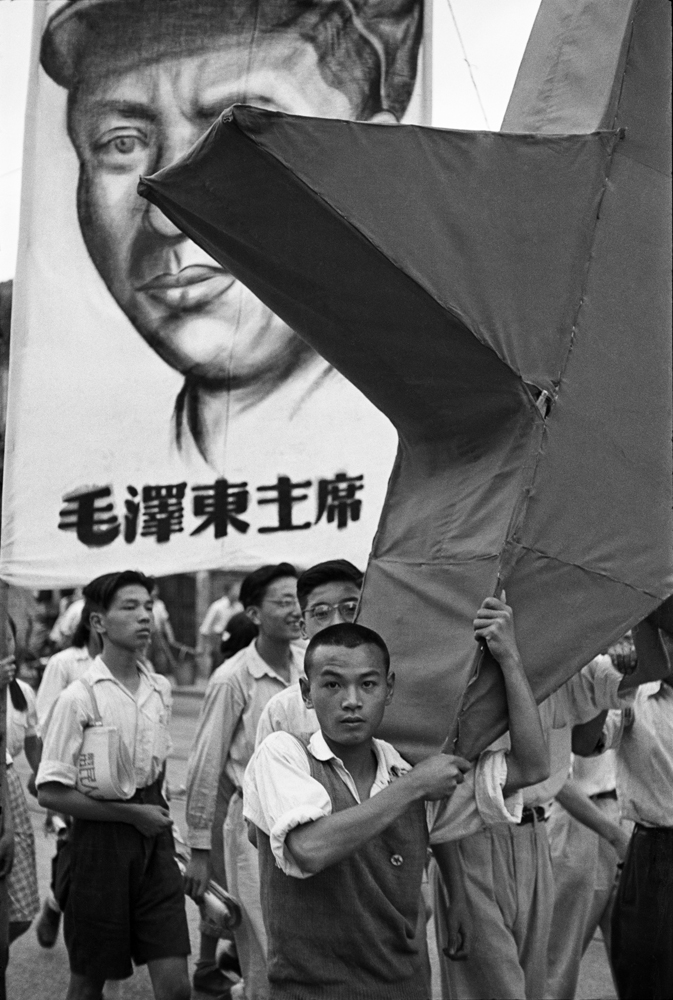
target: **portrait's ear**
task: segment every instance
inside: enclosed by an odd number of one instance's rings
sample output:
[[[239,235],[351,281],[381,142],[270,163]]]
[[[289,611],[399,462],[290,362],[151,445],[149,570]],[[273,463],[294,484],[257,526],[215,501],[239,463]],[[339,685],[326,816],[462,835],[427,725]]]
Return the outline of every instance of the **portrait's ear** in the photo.
[[[401,124],[392,112],[385,110],[375,113],[369,120],[369,122],[390,125],[396,125]]]
[[[299,680],[300,689],[304,702],[308,708],[314,708],[310,694],[310,683],[306,677],[301,677]]]
[[[394,692],[395,680],[395,674],[393,671],[389,671],[386,678],[387,694],[385,704],[388,705],[391,703],[393,696]]]
[[[306,629],[306,623],[304,618],[302,617],[300,621],[301,638],[305,640],[309,639]]]

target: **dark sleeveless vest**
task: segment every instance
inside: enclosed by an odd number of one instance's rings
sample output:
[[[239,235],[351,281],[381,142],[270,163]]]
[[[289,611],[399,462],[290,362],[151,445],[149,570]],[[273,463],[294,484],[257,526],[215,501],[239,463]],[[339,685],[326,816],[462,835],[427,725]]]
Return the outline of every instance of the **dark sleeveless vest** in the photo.
[[[382,833],[346,859],[304,880],[287,875],[278,867],[271,850],[268,836],[258,830],[262,909],[268,937],[268,971],[271,1000],[415,1000],[428,1000],[420,957],[415,941],[423,868],[427,852],[428,836],[424,802],[415,803]],[[334,813],[358,804],[330,761],[317,761],[302,742],[310,763],[312,776],[324,786],[330,797]]]

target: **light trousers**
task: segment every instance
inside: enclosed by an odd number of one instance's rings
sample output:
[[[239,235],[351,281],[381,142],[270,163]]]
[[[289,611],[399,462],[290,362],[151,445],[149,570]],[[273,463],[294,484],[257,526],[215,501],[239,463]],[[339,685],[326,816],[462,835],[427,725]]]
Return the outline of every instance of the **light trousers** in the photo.
[[[452,962],[441,953],[447,942],[447,896],[437,870],[433,870],[434,906],[443,1000],[541,1000],[546,985],[547,953],[553,906],[553,879],[545,824],[536,822],[524,825],[498,824],[457,842],[464,873],[467,899],[474,927],[468,960]]]
[[[548,955],[548,976],[546,997],[550,1000],[573,1000],[577,988],[581,959],[596,931],[600,927],[608,956],[610,961],[610,922],[617,884],[617,855],[610,843],[569,815],[557,801],[553,803],[548,827],[555,891],[555,901]],[[594,804],[613,822],[620,823],[618,801],[612,798],[594,799]]]
[[[240,794],[235,792],[230,801],[224,825],[224,853],[228,890],[241,904],[242,922],[234,932],[234,936],[245,987],[246,1000],[268,1000],[269,992],[266,964],[267,945],[260,899],[260,885],[257,849],[248,840],[246,823],[242,813],[243,802]]]

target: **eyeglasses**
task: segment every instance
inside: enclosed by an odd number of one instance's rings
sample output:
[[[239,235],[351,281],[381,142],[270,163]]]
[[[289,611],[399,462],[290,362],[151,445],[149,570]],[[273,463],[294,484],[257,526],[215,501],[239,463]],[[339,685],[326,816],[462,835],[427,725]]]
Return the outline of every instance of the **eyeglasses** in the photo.
[[[289,598],[273,599],[265,598],[266,602],[275,606],[283,610],[288,610],[298,606],[298,601],[296,597],[294,598]]]
[[[352,622],[356,616],[358,605],[358,599],[345,599],[335,604],[320,603],[306,609],[305,614],[315,619],[319,624],[323,624],[333,617],[335,611],[338,611],[340,615],[345,621]]]

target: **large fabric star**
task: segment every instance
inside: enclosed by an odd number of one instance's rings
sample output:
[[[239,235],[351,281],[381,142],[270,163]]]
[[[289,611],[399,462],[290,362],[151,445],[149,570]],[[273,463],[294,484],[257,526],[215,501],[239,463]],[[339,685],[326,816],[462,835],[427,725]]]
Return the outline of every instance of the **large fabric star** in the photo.
[[[383,734],[413,759],[456,739],[459,751],[472,756],[507,726],[500,668],[473,641],[472,619],[483,598],[506,588],[524,664],[539,701],[673,592],[671,540],[671,353],[667,198],[668,6],[663,0],[543,0],[501,133],[464,132],[301,118],[237,105],[223,116],[184,159],[141,183],[141,193],[250,288],[378,406],[398,428],[399,449],[366,577],[359,620],[381,632],[390,645],[398,686]]]

